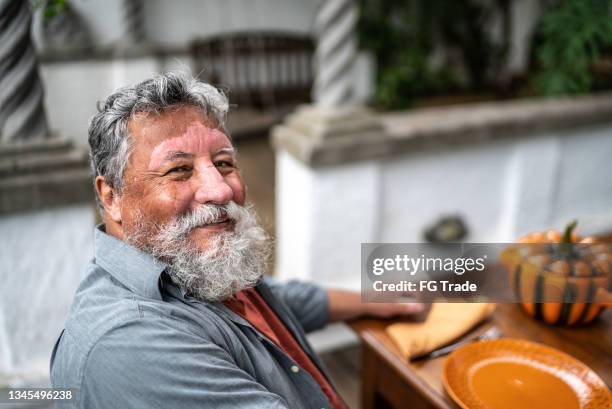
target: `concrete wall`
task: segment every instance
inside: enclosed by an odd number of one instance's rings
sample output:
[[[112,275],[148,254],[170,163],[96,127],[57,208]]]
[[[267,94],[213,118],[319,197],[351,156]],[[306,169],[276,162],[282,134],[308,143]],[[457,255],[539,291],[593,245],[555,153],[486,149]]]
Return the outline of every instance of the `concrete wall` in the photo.
[[[78,57],[41,63],[41,73],[45,89],[45,105],[52,130],[80,145],[85,145],[88,121],[95,112],[96,103],[117,88],[145,79],[160,71],[177,68],[196,69],[190,56],[183,52],[192,40],[220,33],[247,30],[279,30],[306,34],[311,32],[315,14],[320,0],[182,0],[169,2],[164,0],[145,0],[144,5],[144,20],[147,43],[152,44],[155,49],[177,49],[175,54],[164,52],[164,56],[143,56],[139,58],[86,58]],[[110,47],[121,42],[123,30],[121,0],[76,0],[69,2],[91,32],[94,48]],[[37,11],[33,32],[35,41],[42,49],[41,15]],[[360,81],[368,88],[370,81]],[[370,75],[372,68],[365,67]],[[372,92],[367,89],[361,93]]]
[[[177,0],[173,1],[161,0],[144,0],[144,15],[145,33],[147,40],[158,45],[173,46],[183,46],[193,39],[219,33],[238,30],[261,29],[283,30],[306,33],[310,30],[320,0]],[[121,0],[78,0],[69,2],[89,28],[96,46],[106,46],[114,44],[121,40],[123,29]],[[38,15],[34,33],[37,43],[41,43],[40,17]]]
[[[149,78],[159,72],[175,69],[182,69],[197,73],[198,69],[194,64],[192,57],[187,54],[170,54],[163,56],[144,56],[137,58],[110,58],[69,61],[57,61],[41,65],[41,74],[45,88],[44,98],[48,121],[52,131],[80,146],[87,146],[87,130],[90,119],[97,112],[96,108],[97,104],[118,88]],[[374,91],[374,74],[375,68],[373,59],[368,53],[360,53],[353,68],[356,83],[355,96],[357,100],[364,101],[368,100]],[[223,83],[223,87],[230,90],[230,102],[233,83]],[[232,111],[237,108],[232,104]],[[229,120],[233,117],[230,112]]]
[[[277,154],[277,275],[286,279],[296,277],[313,280],[325,285],[356,289],[360,288],[360,242],[422,242],[424,228],[444,214],[461,214],[470,230],[467,242],[510,242],[528,231],[552,227],[562,228],[569,220],[577,217],[581,233],[612,232],[612,179],[606,176],[612,174],[612,125],[539,135],[525,135],[513,139],[435,149],[424,149],[380,159],[365,160],[342,165],[311,168],[281,149]]]
[[[140,58],[120,59],[99,59],[48,63],[41,66],[41,74],[45,87],[45,106],[50,127],[55,132],[79,145],[83,146],[87,144],[87,132],[89,120],[96,112],[97,102],[102,100],[119,87],[125,86],[146,79],[159,72],[165,70],[183,68],[192,69],[192,60],[187,56],[179,54],[162,58],[150,56],[144,56]]]
[[[55,341],[62,329],[84,266],[93,256],[93,230],[95,217],[93,205],[77,205],[56,209],[9,215],[4,215],[0,220],[0,260],[2,284],[0,288],[0,385],[39,382],[48,379],[49,358]]]
[[[311,30],[319,0],[204,0],[183,0],[179,2],[170,2],[163,0],[147,1],[147,34],[151,40],[161,44],[172,45],[180,45],[189,39],[195,37],[203,37],[211,34],[251,29],[278,30],[307,33]]]

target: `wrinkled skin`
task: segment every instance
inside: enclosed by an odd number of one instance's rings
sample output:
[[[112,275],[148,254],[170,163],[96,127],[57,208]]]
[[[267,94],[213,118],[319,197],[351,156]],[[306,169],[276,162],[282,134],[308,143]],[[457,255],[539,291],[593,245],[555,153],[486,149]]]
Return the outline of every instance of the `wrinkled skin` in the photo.
[[[150,224],[161,226],[205,203],[224,204],[233,201],[242,206],[246,200],[245,186],[237,165],[235,151],[228,137],[196,107],[181,106],[158,114],[137,114],[128,124],[133,147],[125,173],[123,191],[119,195],[105,183],[104,178],[99,176],[96,181],[96,187],[106,210],[105,221],[107,232],[123,240],[135,229],[140,218]],[[231,220],[221,223],[199,227],[191,233],[190,239],[200,250],[205,250],[210,237],[217,232],[234,228]]]

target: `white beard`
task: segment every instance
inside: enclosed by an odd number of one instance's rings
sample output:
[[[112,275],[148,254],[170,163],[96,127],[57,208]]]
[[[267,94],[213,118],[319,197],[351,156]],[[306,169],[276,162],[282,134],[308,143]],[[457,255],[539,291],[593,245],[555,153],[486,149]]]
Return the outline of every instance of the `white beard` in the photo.
[[[269,237],[259,225],[255,214],[251,206],[243,207],[233,202],[223,205],[205,204],[188,214],[179,217],[172,222],[156,228],[157,232],[151,235],[151,224],[138,217],[135,224],[134,233],[128,234],[127,241],[149,253],[158,259],[168,264],[167,272],[173,281],[197,299],[211,302],[224,300],[242,289],[253,287],[265,272],[270,252]],[[189,239],[189,235],[195,228],[222,220],[226,214],[234,223],[234,229],[217,233],[211,238],[206,249],[202,251]]]

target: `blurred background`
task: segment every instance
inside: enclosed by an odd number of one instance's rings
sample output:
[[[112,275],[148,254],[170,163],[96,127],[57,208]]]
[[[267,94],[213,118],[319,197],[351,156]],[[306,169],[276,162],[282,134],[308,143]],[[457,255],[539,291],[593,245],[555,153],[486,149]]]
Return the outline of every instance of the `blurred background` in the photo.
[[[360,243],[435,241],[509,242],[532,229],[561,228],[569,219],[578,218],[580,233],[608,236],[612,233],[612,27],[611,0],[182,0],[170,2],[159,0],[0,0],[0,299],[0,386],[47,383],[50,351],[62,327],[84,265],[93,256],[93,228],[97,221],[87,155],[87,128],[97,103],[114,90],[169,69],[185,69],[226,91],[232,107],[228,120],[250,196],[267,230],[275,239],[276,252],[270,273],[282,279],[301,278],[340,288],[360,289]],[[347,402],[356,408],[359,366],[351,347],[356,337],[343,326],[335,326],[311,336],[316,348],[325,354]]]

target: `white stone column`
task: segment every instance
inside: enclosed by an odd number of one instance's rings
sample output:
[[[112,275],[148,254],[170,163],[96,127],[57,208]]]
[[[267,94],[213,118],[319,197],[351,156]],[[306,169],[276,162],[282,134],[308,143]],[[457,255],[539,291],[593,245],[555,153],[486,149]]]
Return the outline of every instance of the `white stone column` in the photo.
[[[284,123],[274,129],[272,135],[277,161],[276,203],[277,221],[276,275],[282,279],[298,278],[312,281],[327,287],[359,289],[360,277],[360,242],[377,241],[379,197],[371,194],[379,190],[381,177],[379,164],[372,160],[362,160],[370,150],[385,150],[391,146],[369,143],[386,138],[385,131],[372,113],[364,107],[359,106],[356,99],[354,66],[357,54],[356,28],[358,9],[356,0],[324,0],[315,19],[316,52],[313,58],[315,77],[312,93],[314,104],[300,107],[285,119]],[[332,349],[347,343],[356,342],[355,336],[346,326],[337,324],[309,336],[316,350]]]
[[[388,137],[377,116],[365,107],[358,104],[355,95],[354,65],[357,53],[356,27],[358,15],[357,0],[327,0],[322,3],[315,19],[314,28],[317,43],[314,59],[315,80],[313,90],[314,104],[301,106],[293,113],[286,117],[284,123],[273,130],[272,139],[276,150],[277,166],[276,202],[277,206],[277,274],[282,278],[297,278],[313,280],[323,285],[358,289],[360,272],[360,243],[374,241],[378,238],[378,198],[371,194],[378,190],[381,178],[379,164],[370,157],[390,153],[391,144],[379,143]]]
[[[322,108],[333,108],[351,105],[354,101],[353,66],[357,53],[356,27],[358,16],[358,8],[355,0],[326,0],[321,5],[316,17],[314,27],[317,42],[314,61],[315,77],[313,95],[316,105]]]
[[[43,103],[43,87],[38,72],[38,63],[30,32],[32,18],[29,1],[19,0],[0,0],[0,141],[4,142],[39,138],[43,138],[49,135],[49,129]]]
[[[122,18],[124,33],[123,39],[126,44],[133,44],[142,43],[145,39],[144,12],[144,7],[145,5],[143,0],[122,0]]]

